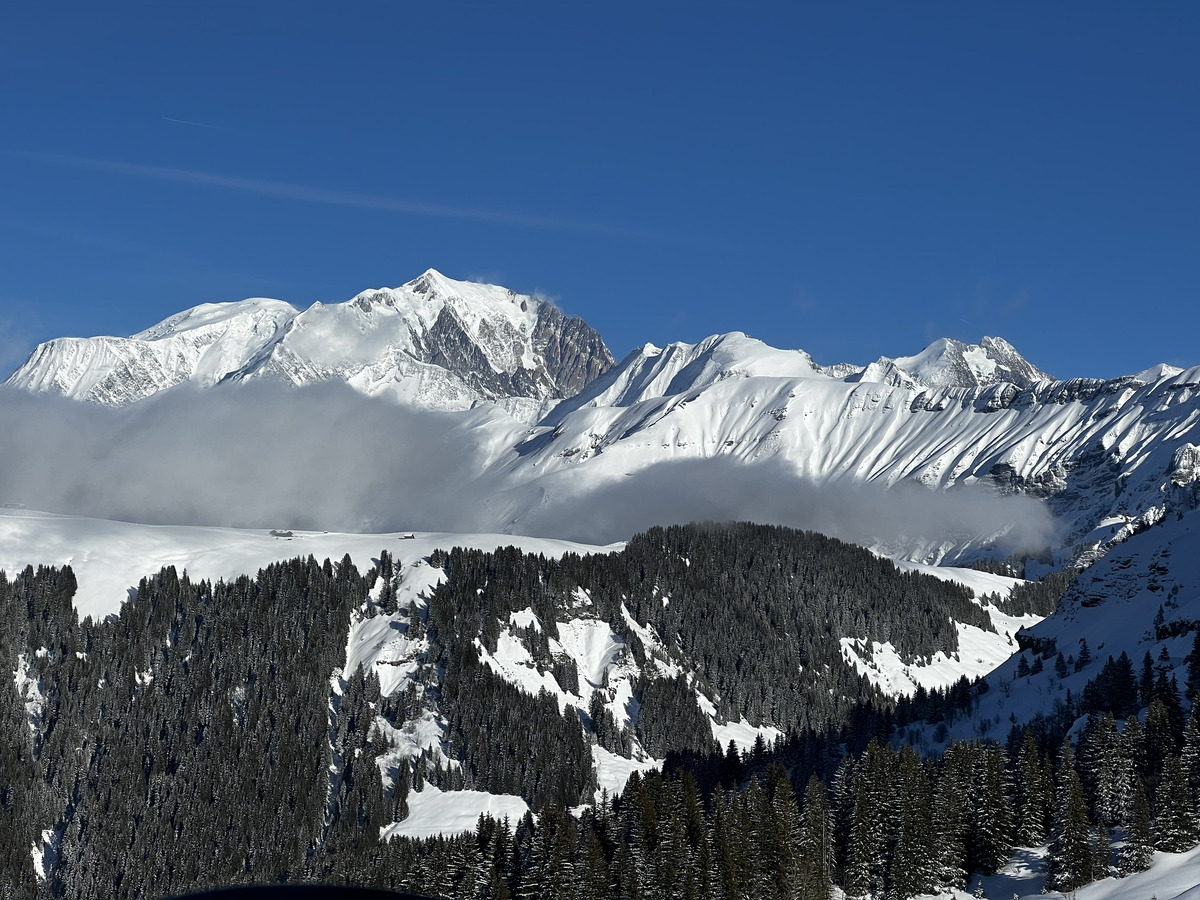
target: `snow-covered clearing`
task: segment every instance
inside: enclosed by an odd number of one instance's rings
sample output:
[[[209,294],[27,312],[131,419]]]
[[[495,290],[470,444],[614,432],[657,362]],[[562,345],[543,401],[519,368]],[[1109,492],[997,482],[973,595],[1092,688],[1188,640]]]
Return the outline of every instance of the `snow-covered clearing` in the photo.
[[[993,593],[1005,598],[1021,580],[965,568],[936,566],[904,560],[893,560],[902,571],[915,571],[966,586],[975,593],[977,601],[988,613],[997,631],[993,632],[957,622],[959,648],[953,654],[938,651],[929,660],[905,664],[891,643],[872,642],[870,653],[865,653],[862,639],[842,638],[840,642],[845,659],[884,692],[893,695],[912,695],[920,685],[927,689],[948,687],[965,675],[970,680],[991,672],[1011,657],[1017,648],[1014,636],[1020,628],[1032,626],[1042,621],[1042,617],[1030,615],[1021,617],[1006,615],[986,601]]]
[[[442,835],[448,836],[474,831],[480,814],[487,814],[498,820],[508,819],[512,828],[530,809],[521,797],[510,795],[497,795],[471,790],[444,792],[427,783],[421,791],[410,791],[407,798],[409,814],[405,821],[384,826],[381,830],[381,839],[386,840],[396,836],[420,838]]]

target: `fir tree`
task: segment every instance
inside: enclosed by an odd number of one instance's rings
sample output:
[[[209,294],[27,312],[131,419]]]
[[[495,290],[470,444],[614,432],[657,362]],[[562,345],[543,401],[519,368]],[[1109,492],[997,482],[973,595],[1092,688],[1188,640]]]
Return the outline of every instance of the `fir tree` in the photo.
[[[801,869],[798,895],[801,900],[828,900],[833,883],[834,869],[834,822],[827,791],[815,773],[808,782],[805,792],[799,840]]]
[[[1064,740],[1058,759],[1056,790],[1056,808],[1049,862],[1048,883],[1057,890],[1072,891],[1093,880],[1093,854],[1090,842],[1090,832],[1087,809],[1073,751],[1069,738]]]
[[[1179,852],[1188,849],[1195,844],[1198,836],[1197,820],[1189,786],[1179,757],[1171,754],[1165,761],[1162,779],[1157,793],[1156,814],[1154,821],[1154,843],[1158,849],[1170,852]]]
[[[1126,828],[1126,840],[1121,850],[1119,862],[1120,873],[1124,876],[1147,869],[1152,864],[1154,848],[1151,829],[1150,809],[1141,780],[1137,779],[1134,784],[1129,818]]]
[[[1200,695],[1200,630],[1197,630],[1191,649],[1186,658],[1187,673],[1186,680],[1186,688],[1188,696],[1194,698]]]

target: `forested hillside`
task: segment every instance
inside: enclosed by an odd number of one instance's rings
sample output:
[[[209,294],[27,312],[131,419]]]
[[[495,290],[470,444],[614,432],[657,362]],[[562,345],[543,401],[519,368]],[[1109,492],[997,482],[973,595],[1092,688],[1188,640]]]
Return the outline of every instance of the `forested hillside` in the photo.
[[[838,652],[842,636],[892,643],[911,659],[955,647],[957,621],[990,627],[986,611],[959,585],[900,571],[868,552],[809,532],[740,524],[658,528],[633,538],[623,552],[551,559],[518,551],[439,550],[423,562],[439,575],[428,595],[400,604],[398,564],[387,550],[365,576],[350,563],[297,558],[230,582],[196,582],[170,568],[140,582],[134,597],[105,621],[77,620],[71,569],[32,568],[0,581],[0,661],[14,676],[0,684],[0,897],[154,897],[220,884],[312,880],[391,885],[445,897],[822,897],[830,884],[902,897],[996,867],[1013,845],[1055,836],[1055,878],[1065,885],[1105,870],[1103,823],[1135,838],[1114,865],[1143,866],[1149,846],[1181,847],[1195,840],[1200,741],[1194,717],[1186,726],[1179,689],[1152,669],[1137,682],[1126,658],[1096,666],[1095,685],[1073,706],[1000,744],[954,744],[939,761],[887,745],[896,725],[946,721],[975,704],[984,685],[959,684],[896,703],[872,688]],[[415,793],[436,788],[520,795],[538,816],[503,823],[481,819],[474,836],[380,841],[381,829],[405,820]],[[366,625],[401,635],[412,654],[399,678],[378,665],[346,671],[348,649]],[[665,759],[663,775],[636,776],[618,797],[597,792],[596,756]],[[742,753],[715,740],[721,721],[737,718],[774,727],[786,736]],[[581,633],[605,636],[607,667],[588,671],[565,649]],[[1063,737],[1081,711],[1097,716],[1075,749]],[[413,727],[434,722],[439,738],[419,748],[403,742]],[[1148,706],[1145,727],[1115,721]]]

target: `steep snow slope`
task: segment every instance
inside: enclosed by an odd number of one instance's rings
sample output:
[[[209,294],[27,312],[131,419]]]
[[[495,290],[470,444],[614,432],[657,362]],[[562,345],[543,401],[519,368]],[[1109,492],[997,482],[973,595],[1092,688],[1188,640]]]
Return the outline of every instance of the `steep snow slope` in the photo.
[[[368,395],[384,395],[414,405],[439,409],[466,409],[483,400],[495,401],[519,417],[534,419],[547,404],[573,394],[614,363],[598,334],[577,318],[568,318],[550,304],[500,287],[452,280],[431,269],[402,287],[367,291],[346,302],[329,305],[318,303],[303,312],[277,300],[250,300],[229,304],[208,304],[180,313],[130,338],[64,338],[41,345],[6,384],[30,392],[56,394],[109,405],[124,405],[187,381],[205,388],[224,380],[272,377],[297,385],[332,379],[345,381]]]

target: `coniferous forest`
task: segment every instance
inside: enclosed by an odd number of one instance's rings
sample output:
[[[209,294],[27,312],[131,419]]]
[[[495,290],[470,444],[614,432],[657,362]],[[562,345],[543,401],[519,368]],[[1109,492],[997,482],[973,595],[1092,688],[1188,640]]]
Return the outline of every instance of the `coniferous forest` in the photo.
[[[614,554],[550,559],[517,551],[438,550],[430,560],[445,576],[420,606],[397,607],[394,560],[386,551],[366,574],[351,563],[293,559],[231,582],[196,582],[170,568],[140,582],[133,598],[105,621],[77,620],[71,569],[32,568],[0,579],[0,662],[16,676],[0,683],[0,898],[158,897],[227,884],[317,881],[387,887],[450,898],[826,898],[835,884],[852,896],[907,898],[996,870],[1016,846],[1050,845],[1050,886],[1069,891],[1101,876],[1144,869],[1154,849],[1183,850],[1200,841],[1200,724],[1184,697],[1200,688],[1200,637],[1184,689],[1151,659],[1073,660],[1093,674],[1087,688],[1052,715],[1013,726],[1005,741],[956,742],[935,759],[893,742],[899,728],[942,722],[971,708],[987,682],[967,682],[894,701],[872,688],[840,655],[839,636],[890,642],[909,660],[956,647],[954,620],[990,627],[986,614],[960,586],[900,571],[864,550],[813,533],[740,524],[653,528]],[[567,609],[577,616],[580,590],[590,599],[586,614],[610,625],[639,663],[638,716],[621,727],[602,705],[562,711],[555,697],[525,693],[482,662],[514,612],[531,609],[543,627],[522,629],[531,657],[561,685],[580,678],[571,661],[552,652],[550,641]],[[474,832],[452,837],[379,840],[380,828],[405,817],[412,794],[429,786],[520,794],[536,814],[514,822],[481,818]],[[375,672],[342,672],[352,620],[383,615],[427,648],[406,687],[385,696]],[[591,744],[621,755],[635,743],[665,761],[661,772],[632,776],[623,792],[594,801]],[[429,711],[441,717],[452,767],[424,753],[393,766],[387,734]],[[786,736],[745,751],[716,745],[695,691],[712,698],[720,716],[780,725]],[[654,653],[689,662],[687,675],[652,674]],[[656,649],[634,638],[634,624],[661,637]],[[1054,584],[1020,602],[1045,604]]]

